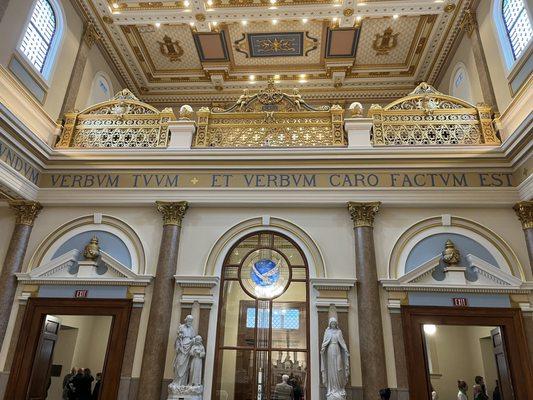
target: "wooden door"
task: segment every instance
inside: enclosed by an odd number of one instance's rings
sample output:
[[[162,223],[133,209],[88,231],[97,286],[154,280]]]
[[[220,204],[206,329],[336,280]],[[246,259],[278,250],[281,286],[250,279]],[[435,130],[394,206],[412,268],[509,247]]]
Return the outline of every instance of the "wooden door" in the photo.
[[[30,381],[28,388],[28,400],[45,400],[50,384],[50,376],[54,350],[58,337],[60,326],[60,319],[46,314],[43,324],[39,342],[32,367],[32,371]]]
[[[514,392],[505,349],[505,345],[502,330],[499,326],[498,328],[491,330],[491,334],[493,346],[493,349],[497,366],[499,381],[499,385],[501,397],[502,400],[514,400]]]

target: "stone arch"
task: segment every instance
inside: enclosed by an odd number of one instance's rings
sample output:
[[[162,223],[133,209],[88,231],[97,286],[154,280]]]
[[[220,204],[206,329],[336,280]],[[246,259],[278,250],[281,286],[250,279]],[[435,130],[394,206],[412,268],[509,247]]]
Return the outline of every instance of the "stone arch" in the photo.
[[[318,246],[307,232],[293,223],[284,219],[273,217],[256,217],[241,222],[227,230],[217,241],[211,249],[204,268],[204,275],[209,276],[220,276],[223,262],[227,253],[232,246],[243,237],[251,233],[258,231],[268,230],[281,233],[292,239],[303,251],[307,259],[310,278],[323,277],[327,276],[322,254]]]
[[[522,267],[516,255],[510,246],[500,237],[494,232],[482,225],[474,221],[461,217],[446,215],[427,218],[416,223],[407,229],[397,240],[391,252],[389,260],[388,279],[398,279],[406,273],[405,267],[407,258],[414,247],[422,240],[432,235],[443,233],[463,235],[472,238],[486,248],[498,263],[502,270],[524,281],[525,275]]]
[[[30,260],[28,267],[28,271],[38,267],[44,263],[50,261],[60,246],[77,235],[81,233],[94,230],[108,232],[119,238],[128,249],[131,260],[131,270],[137,274],[141,275],[145,273],[146,259],[144,249],[141,240],[133,228],[125,222],[115,217],[107,215],[95,216],[97,215],[86,215],[75,219],[65,223],[46,236],[44,240],[40,243]]]

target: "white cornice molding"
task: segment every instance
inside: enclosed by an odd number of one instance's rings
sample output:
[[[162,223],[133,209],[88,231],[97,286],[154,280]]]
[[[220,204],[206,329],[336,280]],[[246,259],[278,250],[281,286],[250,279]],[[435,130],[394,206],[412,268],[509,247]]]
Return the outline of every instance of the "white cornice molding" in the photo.
[[[6,164],[0,161],[0,181],[1,185],[6,186],[10,190],[16,193],[23,198],[29,200],[36,200],[38,196],[38,192],[39,190],[38,186],[34,184],[18,173],[12,169]]]
[[[531,200],[533,197],[533,173],[532,173],[521,183],[517,187],[520,200],[523,201]]]
[[[154,276],[146,275],[139,275],[132,271],[108,254],[101,250],[101,258],[107,267],[107,271],[102,276],[95,273],[88,275],[79,271],[75,273],[70,273],[69,268],[78,263],[80,250],[74,249],[28,272],[15,274],[19,283],[24,284],[47,285],[81,285],[126,286],[145,286],[149,285]],[[85,265],[81,268],[90,268],[90,265]]]
[[[174,277],[176,285],[177,285],[183,288],[212,288],[218,285],[220,278],[216,276],[207,276],[201,275],[193,276],[175,275]]]
[[[346,278],[312,278],[308,281],[310,281],[311,286],[318,290],[339,291],[350,291],[356,284],[356,279]]]
[[[110,189],[40,189],[38,199],[43,204],[93,205],[104,204],[153,204],[154,198],[164,201],[173,201],[177,198],[199,205],[223,204],[230,206],[277,204],[296,206],[305,205],[338,206],[356,198],[360,201],[380,201],[390,206],[432,207],[437,206],[449,207],[449,205],[470,207],[493,206],[508,206],[520,201],[516,188],[495,188],[491,187],[481,188],[439,188],[426,189],[420,188],[404,188],[398,187],[377,189],[355,188],[334,190],[330,188],[300,189],[260,188],[256,189],[191,189],[184,188],[142,189],[137,188],[131,189],[116,188]]]

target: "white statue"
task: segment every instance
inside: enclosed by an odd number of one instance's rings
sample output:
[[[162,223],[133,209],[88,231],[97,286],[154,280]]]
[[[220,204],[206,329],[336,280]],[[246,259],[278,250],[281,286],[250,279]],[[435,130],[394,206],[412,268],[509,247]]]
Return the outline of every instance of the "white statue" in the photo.
[[[202,337],[198,334],[194,339],[192,347],[190,352],[191,356],[189,378],[189,385],[194,386],[202,386],[202,372],[203,360],[202,360],[205,356],[205,348],[202,342]]]
[[[346,395],[345,387],[348,381],[349,373],[349,354],[347,346],[343,338],[342,332],[339,328],[336,318],[330,318],[328,327],[325,331],[321,349],[321,366],[322,382],[327,389],[326,396],[326,400],[346,400]]]
[[[174,371],[175,377],[173,383],[179,386],[186,386],[188,383],[189,363],[191,355],[191,349],[193,345],[193,340],[196,335],[195,330],[192,325],[193,321],[193,317],[189,314],[185,319],[184,323],[179,325],[178,332],[178,336],[175,345],[176,355],[174,363]]]

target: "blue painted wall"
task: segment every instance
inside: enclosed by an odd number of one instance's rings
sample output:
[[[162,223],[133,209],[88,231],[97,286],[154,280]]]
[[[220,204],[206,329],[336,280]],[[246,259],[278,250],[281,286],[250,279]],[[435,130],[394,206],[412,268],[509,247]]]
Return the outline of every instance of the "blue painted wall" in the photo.
[[[76,235],[65,242],[59,248],[53,255],[52,260],[74,249],[80,250],[82,254],[85,246],[89,243],[93,236],[97,236],[99,240],[99,245],[102,250],[120,262],[125,266],[131,269],[132,265],[131,256],[127,247],[123,241],[120,238],[113,234],[105,231],[91,230]],[[81,253],[79,260],[83,260],[83,256]]]

